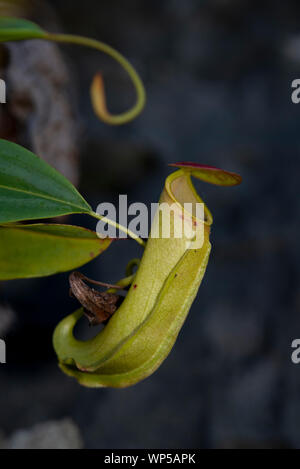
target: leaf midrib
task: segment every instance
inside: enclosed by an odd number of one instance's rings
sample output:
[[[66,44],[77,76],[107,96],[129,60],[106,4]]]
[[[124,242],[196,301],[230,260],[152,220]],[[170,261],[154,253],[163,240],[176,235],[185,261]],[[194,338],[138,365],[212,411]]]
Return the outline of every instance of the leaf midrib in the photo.
[[[14,188],[0,184],[0,188],[8,190],[22,193],[27,194],[47,200],[49,200],[60,203],[61,204],[68,205],[75,208],[80,209],[81,212],[91,213],[91,209],[90,207],[85,210],[81,207],[73,203],[66,201],[58,199],[54,197],[43,195],[45,194],[36,193],[26,190]]]
[[[72,241],[87,242],[96,242],[100,244],[101,244],[101,241],[106,241],[106,239],[102,240],[99,238],[78,237],[70,236],[61,236],[58,234],[46,232],[32,230],[23,228],[19,228],[7,226],[1,226],[0,224],[0,232],[1,234],[1,229],[8,229],[18,231],[20,231],[37,236],[37,237],[40,236],[44,238],[58,238],[63,240],[63,239]]]

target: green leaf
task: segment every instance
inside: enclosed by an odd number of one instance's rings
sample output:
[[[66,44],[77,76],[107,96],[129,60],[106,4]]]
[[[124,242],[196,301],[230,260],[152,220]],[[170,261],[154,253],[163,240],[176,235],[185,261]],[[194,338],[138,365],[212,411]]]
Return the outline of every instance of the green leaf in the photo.
[[[0,42],[11,41],[16,41],[28,39],[45,38],[48,34],[37,25],[27,20],[17,18],[3,17],[0,20]]]
[[[16,144],[0,139],[0,223],[4,223],[25,220],[46,218],[75,213],[91,213],[91,208],[70,182],[53,168],[31,152]]]
[[[20,278],[25,278],[46,276],[61,272],[68,271],[80,267],[93,259],[103,252],[111,244],[112,240],[108,239],[101,239],[97,237],[96,233],[81,227],[74,226],[43,224],[38,224],[34,225],[12,225],[0,226],[0,280],[8,280]]]

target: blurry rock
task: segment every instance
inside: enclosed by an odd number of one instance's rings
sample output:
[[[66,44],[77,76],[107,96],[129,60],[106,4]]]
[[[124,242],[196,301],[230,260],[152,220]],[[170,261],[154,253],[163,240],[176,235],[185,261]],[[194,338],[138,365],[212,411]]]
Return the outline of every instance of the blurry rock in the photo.
[[[7,449],[81,449],[83,445],[80,433],[78,428],[71,419],[65,419],[59,422],[51,421],[39,424],[30,429],[23,430],[19,430],[13,434],[6,444]]]
[[[12,43],[8,45],[10,56],[10,62],[7,72],[7,79],[9,90],[9,109],[11,113],[25,128],[29,136],[29,142],[35,152],[63,174],[76,185],[78,181],[78,175],[77,160],[78,156],[77,143],[77,128],[75,116],[68,95],[68,86],[70,82],[67,68],[56,45],[42,41],[27,41],[20,43]],[[17,134],[17,141],[22,140],[21,136]]]
[[[70,73],[59,48],[56,44],[43,41],[24,41],[26,42],[8,43],[0,49],[0,70],[7,83],[7,105],[0,108],[0,137],[15,141],[30,148],[36,153],[77,185],[79,177],[78,170],[78,126],[70,92],[72,85]],[[19,15],[28,18],[33,19],[47,29],[59,29],[54,13],[47,3],[34,0],[13,0],[6,2],[0,1],[0,13],[9,16]]]

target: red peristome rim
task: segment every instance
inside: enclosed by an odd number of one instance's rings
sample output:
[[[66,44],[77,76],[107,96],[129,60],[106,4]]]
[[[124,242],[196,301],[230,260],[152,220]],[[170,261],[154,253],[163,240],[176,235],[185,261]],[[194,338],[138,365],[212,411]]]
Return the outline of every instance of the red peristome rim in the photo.
[[[236,173],[228,171],[212,166],[200,164],[192,162],[180,162],[168,164],[169,166],[181,168],[190,170],[199,174],[193,174],[206,182],[218,185],[226,186],[231,186],[240,184],[242,180],[241,176]]]
[[[168,166],[194,168],[205,169],[222,171],[224,171],[218,168],[213,166],[205,165],[193,162],[179,162],[175,163],[172,163],[168,164]]]

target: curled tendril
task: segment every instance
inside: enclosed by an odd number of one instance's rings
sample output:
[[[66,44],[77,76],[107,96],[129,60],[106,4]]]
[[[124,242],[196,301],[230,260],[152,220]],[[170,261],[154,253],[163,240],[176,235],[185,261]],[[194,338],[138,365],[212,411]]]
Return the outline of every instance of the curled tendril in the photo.
[[[103,121],[111,125],[119,125],[127,123],[136,118],[144,108],[146,100],[146,95],[143,83],[139,76],[131,64],[117,51],[110,46],[102,42],[96,40],[74,35],[56,34],[47,34],[46,39],[57,42],[64,43],[71,43],[89,47],[105,53],[115,60],[126,70],[132,81],[135,87],[137,95],[136,104],[129,110],[123,113],[116,115],[112,115],[108,110],[106,104],[106,99],[104,83],[102,75],[98,74],[95,76],[91,86],[91,98],[96,115]]]
[[[101,74],[97,74],[92,82],[91,91],[91,97],[94,110],[97,116],[106,123],[112,125],[119,125],[127,123],[136,118],[144,108],[146,100],[146,94],[142,81],[134,68],[124,56],[110,46],[97,40],[79,36],[78,35],[60,34],[49,33],[41,28],[36,24],[30,21],[20,18],[2,16],[0,19],[0,42],[40,39],[61,43],[75,44],[95,49],[108,55],[118,62],[129,75],[136,90],[137,97],[136,102],[132,108],[122,113],[115,115],[111,114],[107,109],[104,82]]]

